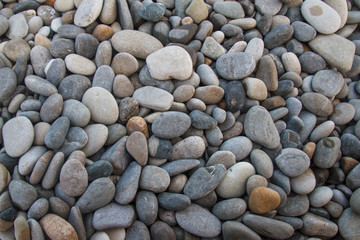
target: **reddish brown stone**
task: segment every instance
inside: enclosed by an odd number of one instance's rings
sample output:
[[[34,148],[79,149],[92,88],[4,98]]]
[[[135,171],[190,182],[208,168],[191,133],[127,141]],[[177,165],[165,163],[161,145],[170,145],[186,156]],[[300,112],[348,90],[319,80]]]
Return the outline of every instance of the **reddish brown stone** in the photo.
[[[96,26],[92,34],[96,39],[101,42],[107,40],[111,38],[113,34],[113,32],[112,28],[104,24],[100,24]]]
[[[148,140],[149,136],[149,132],[148,127],[146,122],[142,117],[136,116],[131,118],[130,118],[127,124],[126,123],[126,127],[128,135],[132,135],[130,134],[136,131],[139,131],[143,133]]]
[[[279,206],[280,202],[280,196],[276,191],[266,187],[255,187],[251,192],[249,199],[249,207],[252,212],[258,214],[262,214],[271,211],[275,209]]]

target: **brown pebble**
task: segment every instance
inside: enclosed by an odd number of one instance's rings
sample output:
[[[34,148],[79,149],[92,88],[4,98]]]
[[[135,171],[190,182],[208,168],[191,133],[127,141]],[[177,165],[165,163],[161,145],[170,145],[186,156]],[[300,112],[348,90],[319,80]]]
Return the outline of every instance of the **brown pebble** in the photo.
[[[341,168],[343,171],[346,176],[355,166],[359,164],[359,160],[358,162],[356,159],[349,157],[345,156],[340,159],[340,164]]]
[[[309,142],[304,146],[303,150],[308,156],[311,160],[312,158],[316,148],[316,144],[313,142]]]
[[[143,133],[148,140],[149,136],[149,132],[147,124],[143,117],[135,116],[129,119],[127,125],[126,123],[126,128],[129,136],[132,133],[136,131],[139,131]]]
[[[14,222],[14,231],[15,239],[20,240],[31,240],[30,232],[30,228],[25,217],[20,215],[20,216],[17,217]]]
[[[97,25],[92,33],[92,34],[97,40],[101,42],[107,40],[111,38],[113,34],[113,31],[111,27],[104,24],[101,24]]]
[[[191,17],[187,16],[188,17],[184,17],[181,22],[182,25],[186,25],[194,23],[194,21]]]
[[[42,228],[48,237],[53,240],[60,240],[64,239],[71,240],[77,240],[78,238],[76,231],[74,229],[71,224],[62,218],[54,214],[47,214],[40,220],[40,224]]]
[[[84,152],[80,150],[75,150],[77,151],[72,152],[68,159],[68,160],[73,159],[79,160],[84,166],[86,161],[86,156]]]
[[[249,199],[249,207],[252,212],[258,214],[262,214],[271,211],[275,209],[279,206],[280,202],[280,196],[276,191],[266,187],[257,187],[252,190]]]
[[[48,49],[50,48],[51,40],[41,34],[39,34],[39,33],[35,35],[34,42],[35,42],[35,46],[42,46]]]
[[[8,230],[13,227],[14,222],[12,221],[6,221],[0,218],[0,231],[4,231]]]
[[[284,107],[286,105],[286,101],[280,96],[275,96],[268,98],[262,102],[261,106],[265,107],[268,110],[272,110],[280,107]]]
[[[207,65],[211,65],[212,64],[212,60],[210,58],[204,57],[204,61],[205,59],[204,63]]]
[[[54,5],[56,1],[57,0],[46,0],[44,3],[44,5],[48,5],[52,7],[54,7]]]
[[[72,24],[73,22],[76,11],[77,10],[70,10],[72,11],[68,11],[63,14],[61,20],[63,25],[64,24]]]

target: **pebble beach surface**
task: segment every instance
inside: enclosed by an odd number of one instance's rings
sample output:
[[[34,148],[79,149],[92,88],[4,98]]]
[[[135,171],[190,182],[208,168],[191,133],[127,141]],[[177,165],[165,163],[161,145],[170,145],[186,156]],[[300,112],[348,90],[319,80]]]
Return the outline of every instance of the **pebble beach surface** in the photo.
[[[143,0],[0,0],[0,240],[59,239],[82,240],[235,239],[257,240],[266,239],[329,239],[360,240],[360,33],[360,0],[354,0]]]

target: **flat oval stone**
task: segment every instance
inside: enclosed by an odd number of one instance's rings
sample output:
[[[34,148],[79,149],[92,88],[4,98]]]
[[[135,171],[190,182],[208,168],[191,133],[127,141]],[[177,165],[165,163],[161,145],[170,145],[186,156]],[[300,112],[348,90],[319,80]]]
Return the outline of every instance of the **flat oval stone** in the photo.
[[[37,199],[38,195],[36,191],[35,187],[24,181],[20,180],[13,180],[9,183],[8,187],[11,199],[14,205],[21,210],[24,211],[28,210],[35,201]]]
[[[147,140],[144,134],[138,131],[134,131],[136,132],[131,133],[126,142],[126,149],[131,156],[142,166],[145,166],[148,160],[148,149]]]
[[[179,160],[174,161],[167,163],[166,163],[160,166],[163,169],[167,171],[170,177],[176,176],[179,174],[183,173],[196,167],[200,165],[200,161],[196,159],[181,159]]]
[[[309,209],[309,200],[307,195],[299,195],[292,193],[288,195],[286,203],[282,207],[278,209],[279,214],[283,215],[284,216],[290,216],[294,217],[296,216],[300,216],[306,213]]]
[[[201,100],[206,104],[217,104],[222,99],[224,95],[224,91],[221,87],[215,86],[204,86],[202,87],[197,87],[195,93],[194,98],[197,98]]]
[[[325,218],[316,215],[311,213],[306,213],[303,217],[302,215],[303,226],[301,229],[302,233],[307,235],[308,236],[327,237],[329,238],[333,237],[337,234],[338,230],[338,226],[333,222]]]
[[[31,51],[30,47],[26,41],[22,39],[15,39],[8,41],[4,46],[4,53],[10,60],[15,62],[20,56],[24,56],[26,60],[29,60],[30,55],[30,51]]]
[[[156,196],[153,192],[147,191],[141,191],[137,194],[136,199],[136,209],[139,220],[140,220],[148,226],[154,223],[157,217],[158,213],[158,201]]]
[[[187,182],[184,188],[184,194],[188,196],[193,200],[199,199],[210,193],[212,191],[218,186],[225,176],[226,172],[226,168],[221,164],[216,164],[212,166],[204,168],[204,167],[197,169],[191,176]]]
[[[135,197],[136,193],[137,192],[139,183],[141,171],[141,167],[136,161],[132,161],[134,162],[131,162],[122,175],[122,176],[116,186],[116,194],[114,198],[116,202],[120,203],[121,204],[127,204],[131,202]]]
[[[245,225],[237,221],[227,221],[223,223],[222,228],[222,232],[224,239],[231,239],[235,238],[254,240],[261,240],[261,237],[255,232],[250,228],[249,228]]]
[[[350,208],[346,208],[340,217],[338,222],[338,226],[340,234],[346,239],[351,240],[355,240],[360,233],[360,219],[359,215]]]
[[[196,204],[192,204],[187,208],[181,211],[177,211],[175,215],[177,221],[180,226],[185,230],[197,236],[206,238],[210,238],[215,237],[219,235],[221,231],[221,222],[211,213],[207,210]]]
[[[58,92],[57,88],[51,83],[48,81],[38,76],[34,75],[28,75],[25,79],[24,81],[26,86],[32,91],[39,94],[47,97]]]
[[[252,190],[250,195],[249,198],[249,207],[252,212],[258,214],[262,214],[273,210],[277,208],[280,204],[280,195],[274,190],[270,188],[264,187],[257,187]]]
[[[309,168],[302,174],[298,176],[291,178],[290,181],[292,191],[298,194],[300,194],[304,195],[308,194],[314,190],[316,183],[316,179],[313,171]]]
[[[62,112],[62,116],[66,116],[70,121],[71,125],[80,127],[84,127],[89,123],[90,119],[90,112],[88,108],[82,103],[74,99],[69,99],[64,102]]]
[[[162,159],[166,159],[170,157],[172,153],[172,145],[170,141],[171,140],[166,139],[158,138],[153,135],[148,139],[148,143],[149,155],[155,158]]]
[[[4,142],[3,143],[7,154],[12,157],[19,157],[29,150],[33,142],[34,138],[34,128],[31,122],[28,118],[21,116],[10,119],[5,124],[2,128],[2,134]]]
[[[137,71],[139,66],[138,63],[138,62],[135,57],[128,53],[124,52],[116,54],[112,60],[111,67],[114,71],[116,75],[121,74],[126,75],[124,76],[129,76],[136,72]]]
[[[108,137],[108,129],[105,125],[101,124],[91,124],[87,126],[84,129],[88,137],[88,141],[86,145],[81,149],[86,155],[86,156],[90,156],[94,154],[101,149],[104,145]]]
[[[317,144],[313,160],[316,166],[320,168],[329,168],[333,166],[337,160],[340,153],[341,143],[340,139],[336,137],[326,137],[322,139],[317,143]]]
[[[169,110],[173,102],[174,97],[169,93],[166,91],[159,88],[154,87],[150,86],[146,86],[144,87],[138,88],[134,93],[132,97],[138,101],[140,105],[141,106],[160,111],[165,111]]]
[[[91,119],[96,122],[105,124],[106,125],[110,125],[116,122],[119,116],[119,109],[114,97],[113,97],[111,93],[103,88],[99,87],[92,87],[87,90],[84,94],[82,99],[82,103],[89,109],[91,115]]]
[[[339,93],[344,83],[344,80],[342,76],[339,72],[332,70],[323,70],[318,72],[314,75],[314,76],[311,82],[312,89],[317,92],[322,94],[328,97],[333,97]]]
[[[295,177],[300,175],[306,171],[309,168],[310,164],[310,160],[306,153],[298,149],[294,148],[286,148],[282,150],[281,150],[280,154],[276,157],[275,161],[277,165],[284,174],[290,177]]]
[[[274,28],[265,36],[264,41],[266,48],[271,49],[277,47],[290,40],[292,36],[294,31],[291,25],[287,24],[282,24],[280,25],[279,25]]]
[[[276,0],[267,1],[265,0],[256,0],[255,2],[255,6],[258,11],[263,14],[276,15],[280,10],[282,6],[282,1]]]
[[[155,136],[160,138],[171,139],[178,137],[182,135],[189,129],[191,125],[191,121],[190,117],[186,114],[181,112],[169,111],[161,114],[156,118],[152,125],[152,131]]]
[[[302,42],[306,42],[310,41],[316,37],[316,30],[310,25],[304,22],[299,21],[295,21],[291,23],[292,28],[293,26],[294,32],[294,36],[298,41]]]
[[[273,149],[277,147],[280,143],[280,137],[272,119],[268,111],[264,107],[258,106],[253,106],[247,113],[245,117],[244,126],[245,133],[247,137],[256,142],[268,148]]]
[[[76,54],[70,54],[65,57],[65,63],[68,70],[75,74],[79,74],[89,76],[87,75],[92,75],[94,74],[96,70],[96,66],[94,62],[80,55]]]
[[[25,154],[20,157],[18,164],[18,169],[19,173],[25,176],[25,175],[29,175],[32,172],[35,165],[39,158],[46,152],[46,148],[43,146],[32,146]]]
[[[191,125],[196,128],[199,129],[212,129],[216,127],[217,123],[217,121],[209,115],[201,111],[197,110],[193,110],[189,115],[191,119]]]
[[[251,164],[255,167],[256,173],[268,179],[269,178],[272,176],[273,172],[273,164],[270,157],[263,151],[258,149],[253,149],[250,155]]]
[[[78,239],[78,236],[75,230],[71,224],[62,218],[54,214],[48,214],[41,218],[40,222],[41,228],[45,231],[46,235],[53,239],[61,238],[62,239],[69,239],[74,240]]]
[[[168,159],[171,161],[181,159],[193,159],[200,158],[203,154],[205,151],[205,145],[204,141],[201,137],[195,136],[190,136],[173,145],[173,149],[171,157]]]
[[[150,165],[148,165],[143,168],[140,179],[140,186],[142,189],[152,191],[156,193],[163,192],[166,190],[170,183],[170,177],[168,173],[163,169],[159,167]]]
[[[151,76],[156,79],[161,80],[165,80],[173,78],[179,80],[184,80],[189,79],[193,71],[192,66],[192,61],[190,56],[185,49],[178,46],[170,46],[158,50],[152,53],[146,58],[146,62]]]
[[[60,38],[56,38],[51,42],[50,47],[49,49],[52,56],[56,58],[65,58],[67,55],[76,53],[75,52],[75,46],[74,41],[70,40],[72,39]]]
[[[74,24],[80,27],[86,27],[96,21],[100,14],[103,6],[103,0],[98,1],[94,0],[84,0],[86,1],[82,1],[80,5],[79,5],[74,17]]]
[[[309,195],[309,198],[311,206],[316,207],[321,207],[325,205],[331,200],[333,196],[333,192],[329,187],[325,186],[318,186],[320,187],[316,187],[313,192]]]
[[[75,205],[79,208],[82,214],[92,212],[110,203],[113,198],[115,194],[115,186],[113,182],[108,178],[107,177],[103,177],[97,179],[90,183],[90,184],[86,190],[81,196],[78,200]]]
[[[93,227],[97,230],[103,230],[111,228],[129,228],[136,218],[135,212],[132,206],[128,205],[120,205],[115,203],[111,203],[95,211],[92,219]]]
[[[331,120],[337,125],[344,125],[348,123],[354,118],[355,114],[355,109],[350,103],[346,103],[344,102],[336,105],[335,105],[334,109],[334,113],[331,115],[330,120]]]
[[[157,50],[161,49],[163,46],[159,40],[152,36],[146,33],[138,31],[132,30],[123,30],[114,34],[111,40],[112,45],[117,52],[125,52],[129,53],[135,57],[142,59],[146,59],[148,55],[149,55]]]
[[[321,94],[317,93],[304,93],[301,97],[301,101],[306,109],[315,114],[319,116],[329,116],[333,113],[334,109],[334,108],[331,102],[328,98]]]
[[[38,220],[44,216],[45,216],[49,209],[49,202],[47,199],[43,198],[39,198],[34,202],[28,211],[27,216],[30,220],[30,218],[37,220]]]
[[[10,39],[21,39],[25,37],[28,33],[28,26],[27,21],[23,14],[19,13],[14,15],[13,15],[8,19],[9,27],[7,33],[6,31],[6,36]]]
[[[75,159],[68,159],[62,167],[59,178],[60,180],[61,189],[69,196],[73,196],[73,197],[82,195],[85,191],[88,186],[88,175],[86,170],[84,166],[79,160]]]
[[[311,0],[301,5],[301,11],[302,15],[306,20],[310,24],[320,33],[325,34],[331,34],[336,32],[340,27],[341,23],[341,19],[338,13],[331,7],[325,3],[319,0]]]
[[[225,200],[216,203],[212,209],[212,213],[218,218],[221,220],[229,220],[237,218],[244,214],[244,213],[246,209],[246,203],[243,199],[239,198],[233,198]]]
[[[216,189],[216,193],[221,197],[224,198],[228,198],[241,197],[245,192],[246,194],[246,182],[250,176],[254,175],[255,174],[255,170],[253,166],[249,163],[245,162],[238,162],[226,171],[226,174],[224,178],[220,184]]]
[[[219,75],[224,78],[228,80],[238,80],[246,77],[250,75],[255,69],[256,64],[254,59],[252,55],[248,53],[242,52],[239,52],[235,53],[228,53],[223,55],[217,59],[216,64],[216,69]]]
[[[73,74],[64,78],[60,83],[58,87],[59,92],[63,97],[64,100],[73,99],[77,99],[75,100],[81,101],[83,95],[87,89],[91,87],[91,81],[86,77],[82,75],[74,74]]]
[[[253,145],[251,141],[246,137],[242,136],[237,136],[227,140],[220,146],[220,150],[223,151],[229,151],[233,153],[235,155],[236,161],[240,161],[247,157],[250,153],[253,147]]]
[[[16,87],[17,83],[17,78],[15,72],[9,68],[1,68],[0,71],[0,85],[2,86],[0,90],[0,102],[8,100],[11,95],[14,91]]]
[[[67,134],[70,127],[70,121],[67,117],[61,116],[63,117],[60,117],[56,120],[54,122],[49,129],[45,137],[45,143],[47,147],[52,149],[56,149],[60,148],[63,144],[65,140]]]
[[[191,201],[189,197],[185,195],[181,194],[164,192],[162,194],[161,192],[158,196],[159,205],[163,208],[173,211],[179,211],[184,209],[190,206],[191,205]]]

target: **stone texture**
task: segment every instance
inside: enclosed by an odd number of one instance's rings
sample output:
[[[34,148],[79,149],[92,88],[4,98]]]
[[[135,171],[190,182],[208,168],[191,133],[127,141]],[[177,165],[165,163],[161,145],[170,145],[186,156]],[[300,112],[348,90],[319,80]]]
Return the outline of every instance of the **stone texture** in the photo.
[[[225,54],[219,58],[216,62],[216,69],[220,76],[228,80],[238,80],[244,78],[248,76],[255,70],[255,66],[256,64],[254,59],[251,54],[247,53],[240,52],[238,53],[231,53]]]

